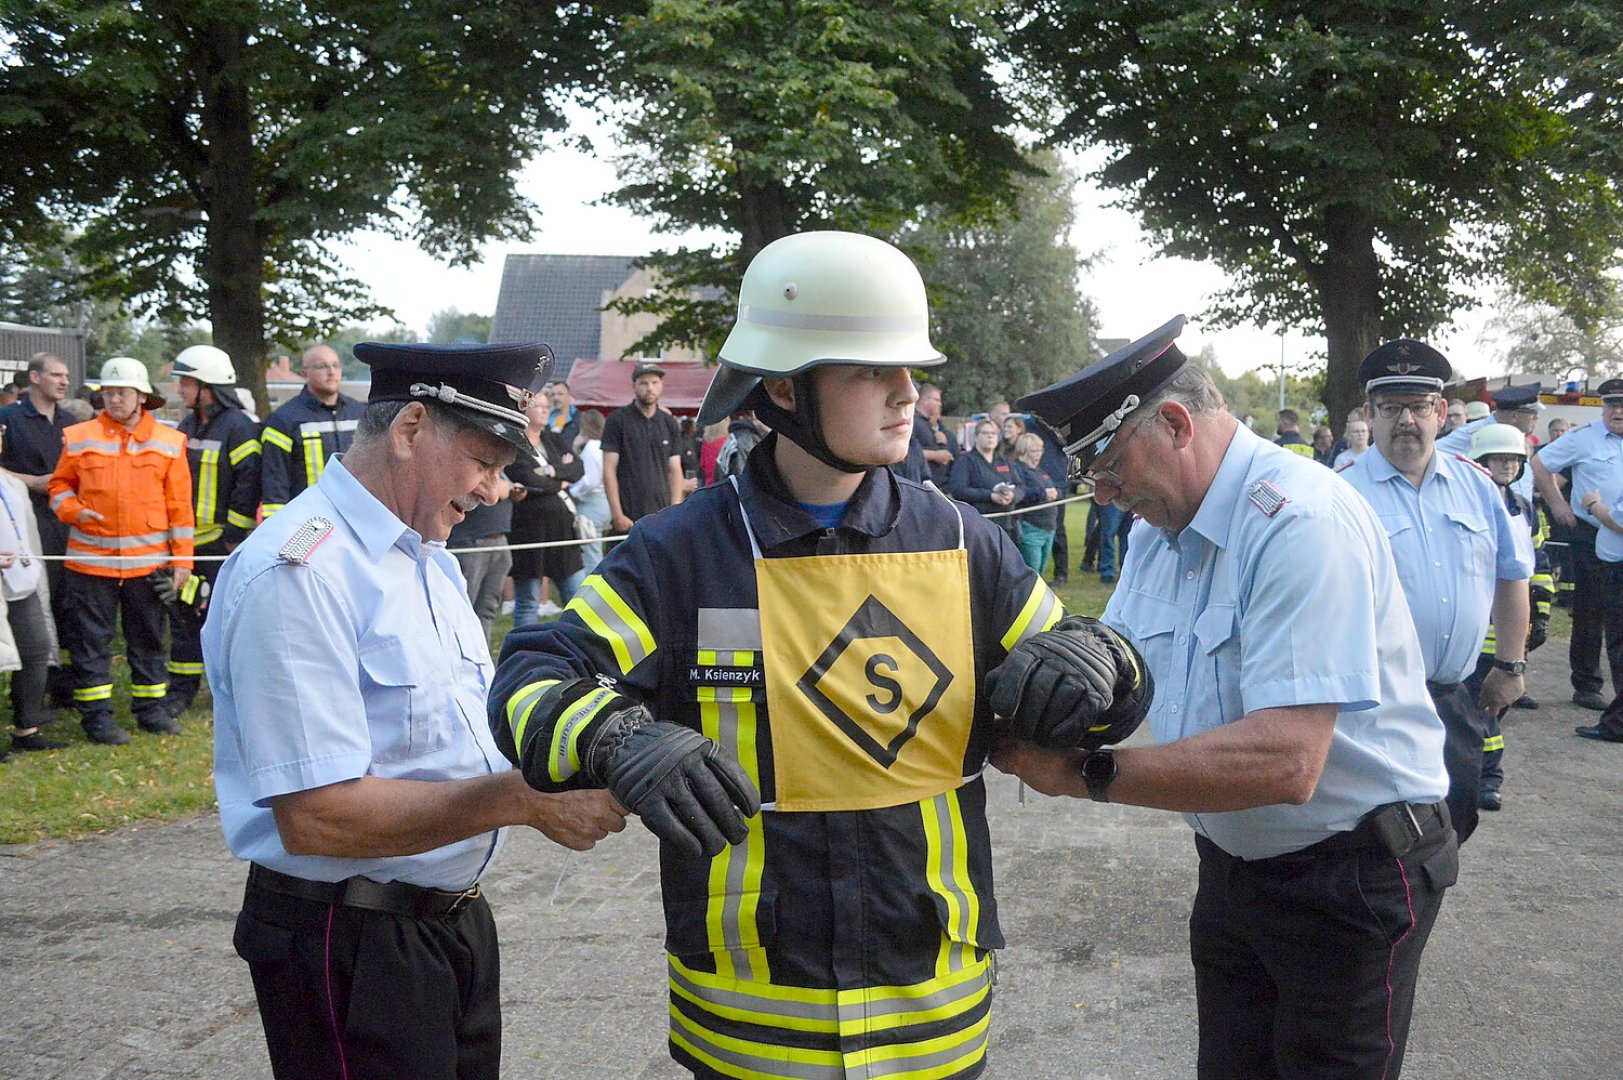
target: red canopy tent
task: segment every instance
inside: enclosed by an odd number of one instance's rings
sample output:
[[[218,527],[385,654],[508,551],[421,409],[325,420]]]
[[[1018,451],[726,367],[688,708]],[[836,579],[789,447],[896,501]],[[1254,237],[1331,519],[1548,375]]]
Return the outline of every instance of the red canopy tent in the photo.
[[[609,410],[630,403],[633,398],[632,373],[644,360],[593,360],[579,359],[572,365],[567,379],[573,400],[577,406]],[[659,361],[659,366],[666,371],[661,406],[678,415],[689,415],[697,412],[716,370],[715,366],[695,361]]]

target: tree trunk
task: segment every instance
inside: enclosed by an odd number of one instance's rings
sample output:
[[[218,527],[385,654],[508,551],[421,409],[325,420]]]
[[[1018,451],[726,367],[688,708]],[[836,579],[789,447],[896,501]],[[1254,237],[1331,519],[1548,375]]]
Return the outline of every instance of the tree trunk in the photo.
[[[1364,357],[1380,342],[1382,329],[1379,264],[1374,247],[1375,230],[1372,216],[1363,207],[1336,205],[1325,210],[1326,253],[1322,261],[1308,272],[1318,297],[1327,337],[1327,367],[1324,396],[1330,426],[1340,436],[1349,411],[1362,403],[1364,395],[1356,374]]]
[[[219,21],[200,27],[196,37],[203,54],[198,65],[201,75],[201,124],[207,162],[203,172],[204,207],[208,215],[202,263],[215,344],[231,356],[240,386],[251,391],[263,417],[269,410],[265,381],[265,317],[263,296],[264,240],[259,221],[251,111],[246,74],[247,26]]]

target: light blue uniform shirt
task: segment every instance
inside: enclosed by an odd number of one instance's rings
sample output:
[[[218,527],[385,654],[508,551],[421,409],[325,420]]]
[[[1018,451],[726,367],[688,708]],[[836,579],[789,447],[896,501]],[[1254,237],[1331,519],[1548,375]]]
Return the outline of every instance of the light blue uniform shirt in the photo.
[[[496,748],[486,718],[486,696],[492,668],[487,641],[471,607],[458,564],[441,543],[426,543],[361,485],[335,457],[320,479],[252,533],[225,564],[216,583],[202,640],[215,717],[215,779],[226,840],[235,856],[308,880],[334,881],[357,875],[448,890],[463,890],[477,881],[501,844],[502,830],[485,833],[415,856],[360,859],[289,855],[282,845],[268,801],[276,796],[366,776],[432,781],[474,777],[506,771],[511,766]],[[279,555],[292,534],[318,516],[334,526],[301,566]]]
[[[1498,422],[1494,415],[1461,426],[1436,440],[1435,447],[1438,452],[1471,457],[1470,448],[1474,433],[1484,427]],[[1511,490],[1525,499],[1530,506],[1534,504],[1534,486],[1530,459],[1520,477],[1510,485]]]
[[[1124,575],[1102,618],[1138,646],[1156,682],[1148,723],[1158,743],[1197,735],[1266,708],[1333,703],[1340,708],[1324,772],[1309,803],[1186,815],[1194,829],[1237,858],[1256,859],[1298,850],[1355,826],[1373,808],[1397,801],[1436,802],[1448,789],[1442,754],[1445,733],[1425,688],[1422,658],[1384,533],[1367,504],[1322,465],[1267,443],[1242,426],[1237,431],[1192,523],[1175,535],[1141,521],[1132,532]]]
[[[1580,506],[1581,498],[1590,491],[1600,490],[1604,498],[1623,481],[1623,438],[1608,431],[1603,421],[1595,421],[1570,431],[1539,449],[1538,458],[1551,473],[1558,473],[1571,465],[1573,472],[1572,484],[1566,495],[1576,516],[1591,525],[1605,531],[1598,521]]]
[[[1378,447],[1374,447],[1339,475],[1368,500],[1385,528],[1425,659],[1427,678],[1438,683],[1458,683],[1474,668],[1489,626],[1496,581],[1530,579],[1533,567],[1530,545],[1517,538],[1527,536],[1528,524],[1511,520],[1500,491],[1482,468],[1453,454],[1434,452],[1418,490],[1384,458]]]
[[[1605,562],[1612,563],[1623,562],[1623,536],[1601,524],[1598,528],[1595,543],[1595,551],[1598,558]],[[1598,489],[1614,521],[1623,525],[1623,475],[1607,485],[1603,485]]]

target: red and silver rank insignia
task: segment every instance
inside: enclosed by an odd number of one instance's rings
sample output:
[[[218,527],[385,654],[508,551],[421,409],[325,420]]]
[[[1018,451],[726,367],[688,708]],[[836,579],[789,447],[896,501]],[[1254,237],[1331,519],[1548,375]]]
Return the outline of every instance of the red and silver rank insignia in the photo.
[[[308,519],[297,529],[279,551],[279,556],[289,564],[302,565],[307,563],[316,546],[332,532],[334,527],[330,520],[319,516]]]
[[[1247,498],[1267,517],[1273,517],[1289,501],[1288,497],[1269,481],[1262,479],[1253,484],[1247,491]]]

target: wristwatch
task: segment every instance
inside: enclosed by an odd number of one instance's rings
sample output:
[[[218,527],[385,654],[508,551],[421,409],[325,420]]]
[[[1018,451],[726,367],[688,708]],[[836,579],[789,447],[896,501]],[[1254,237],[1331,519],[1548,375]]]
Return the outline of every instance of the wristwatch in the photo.
[[[1505,661],[1495,658],[1491,661],[1493,668],[1518,676],[1524,675],[1527,660]]]
[[[1108,789],[1117,777],[1118,767],[1112,750],[1107,748],[1093,751],[1081,759],[1079,767],[1090,797],[1093,801],[1109,802]]]

